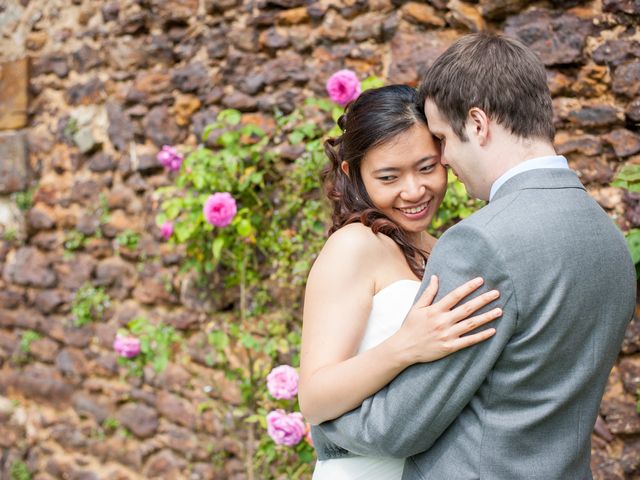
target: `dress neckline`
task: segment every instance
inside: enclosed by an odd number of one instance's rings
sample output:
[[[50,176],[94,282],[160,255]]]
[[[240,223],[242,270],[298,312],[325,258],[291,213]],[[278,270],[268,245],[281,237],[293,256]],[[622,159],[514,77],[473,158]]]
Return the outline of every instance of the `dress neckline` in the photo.
[[[420,284],[421,283],[419,280],[409,279],[401,279],[394,281],[387,285],[381,289],[376,293],[375,293],[373,297],[375,298],[381,294],[382,293],[391,289],[399,284],[405,283],[407,282]]]

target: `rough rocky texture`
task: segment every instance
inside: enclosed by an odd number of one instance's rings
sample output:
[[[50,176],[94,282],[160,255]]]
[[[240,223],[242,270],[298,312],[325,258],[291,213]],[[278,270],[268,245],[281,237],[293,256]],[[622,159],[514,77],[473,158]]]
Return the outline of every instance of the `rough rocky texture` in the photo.
[[[28,83],[28,63],[27,58],[0,64],[0,130],[9,129],[18,129],[27,126],[28,101],[27,91]]]
[[[433,60],[464,32],[489,29],[517,37],[533,49],[546,66],[550,89],[554,99],[555,142],[592,194],[622,228],[640,227],[640,194],[625,193],[609,184],[623,164],[640,163],[640,5],[637,0],[527,2],[522,0],[317,0],[22,0],[0,6],[0,438],[0,478],[8,478],[12,461],[24,459],[36,479],[244,479],[245,432],[229,412],[242,400],[240,387],[215,367],[216,350],[206,341],[212,325],[239,301],[237,289],[220,289],[221,277],[204,288],[179,271],[183,255],[164,246],[154,221],[157,204],[153,191],[172,182],[155,157],[165,143],[189,151],[196,147],[203,131],[225,107],[244,111],[243,123],[254,122],[273,133],[273,108],[289,113],[311,96],[325,96],[325,82],[334,71],[350,67],[361,79],[374,74],[389,82],[416,85]],[[592,468],[596,480],[640,478],[640,417],[635,410],[640,374],[640,315],[627,328],[619,360],[611,375],[593,439]],[[125,378],[111,346],[119,328],[141,314],[175,327],[185,337],[183,354],[158,375],[147,368],[143,379]],[[80,328],[73,325],[71,307],[76,291],[87,283],[104,288],[112,302],[101,321]],[[138,248],[120,247],[115,239],[128,229],[140,234]],[[294,161],[302,147],[283,147],[282,157]],[[31,188],[31,200],[18,207],[16,194]],[[20,346],[27,333],[37,334],[25,353]],[[211,146],[220,133],[213,132],[206,143]]]
[[[26,137],[24,132],[0,132],[0,194],[5,194],[12,193],[24,190],[28,185],[29,162],[28,164]]]

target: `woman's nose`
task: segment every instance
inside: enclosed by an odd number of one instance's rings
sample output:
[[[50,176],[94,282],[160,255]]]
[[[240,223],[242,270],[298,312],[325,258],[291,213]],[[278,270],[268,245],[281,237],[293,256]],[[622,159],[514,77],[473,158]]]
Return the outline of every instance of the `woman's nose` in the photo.
[[[422,182],[421,182],[416,178],[408,179],[404,186],[401,197],[408,201],[417,200],[421,199],[424,194],[426,189],[426,185]]]

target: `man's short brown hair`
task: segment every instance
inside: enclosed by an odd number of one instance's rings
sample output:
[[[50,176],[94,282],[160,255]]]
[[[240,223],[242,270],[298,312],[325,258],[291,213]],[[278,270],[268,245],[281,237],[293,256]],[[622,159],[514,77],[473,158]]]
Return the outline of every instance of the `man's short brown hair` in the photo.
[[[429,69],[419,88],[419,101],[423,103],[428,99],[433,101],[442,115],[447,119],[456,135],[463,141],[467,139],[464,129],[470,108],[479,107],[492,119],[518,136],[524,138],[541,138],[553,141],[554,135],[553,116],[551,98],[547,83],[545,68],[533,52],[517,40],[486,33],[478,33],[465,36],[453,43],[434,63]]]

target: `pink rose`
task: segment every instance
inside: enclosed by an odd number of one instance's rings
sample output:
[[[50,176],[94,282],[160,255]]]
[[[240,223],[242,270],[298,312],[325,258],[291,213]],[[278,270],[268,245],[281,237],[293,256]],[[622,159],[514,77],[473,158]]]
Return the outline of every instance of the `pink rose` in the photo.
[[[113,348],[121,357],[130,358],[137,356],[140,352],[140,341],[135,337],[129,337],[125,336],[117,335],[113,343]]]
[[[267,388],[272,396],[277,399],[293,399],[297,394],[299,377],[297,371],[289,365],[281,365],[272,370],[267,377]]]
[[[169,240],[173,233],[173,223],[169,221],[166,221],[161,227],[160,231],[161,235],[164,240]]]
[[[328,80],[326,84],[326,88],[331,100],[340,105],[343,106],[356,99],[361,93],[361,86],[357,77],[353,71],[344,69],[334,73]]]
[[[165,144],[155,158],[169,171],[176,171],[180,170],[181,165],[183,161],[183,156],[174,148]]]
[[[305,424],[302,415],[298,412],[287,414],[281,409],[270,412],[267,416],[267,432],[276,444],[288,446],[295,446],[302,440],[305,435]]]
[[[203,208],[204,216],[208,223],[218,227],[224,227],[230,224],[237,212],[236,201],[227,191],[222,193],[216,193],[210,196],[206,201]]]

